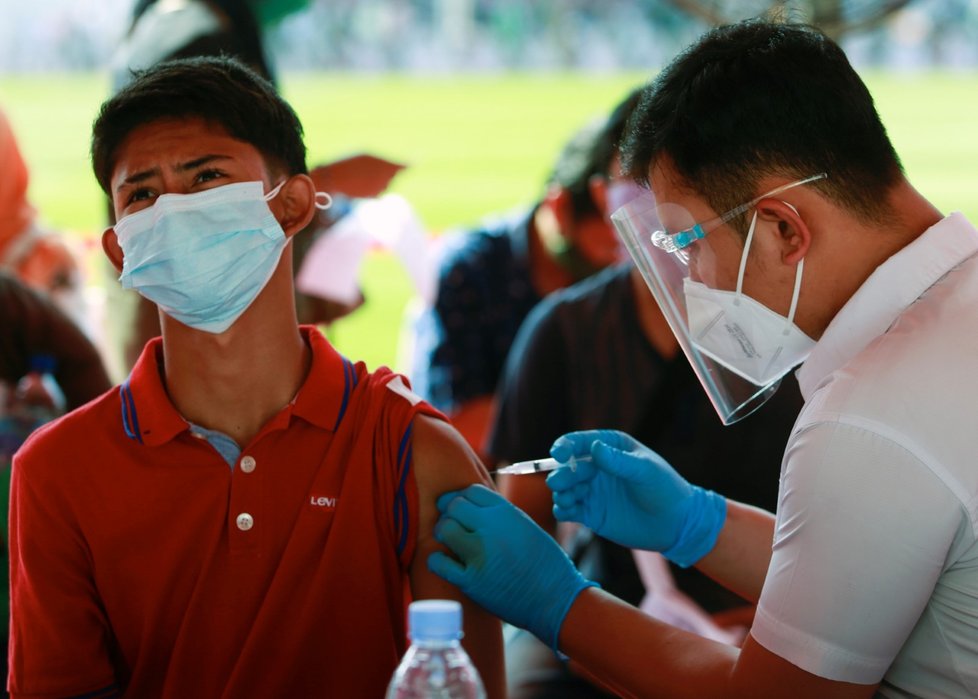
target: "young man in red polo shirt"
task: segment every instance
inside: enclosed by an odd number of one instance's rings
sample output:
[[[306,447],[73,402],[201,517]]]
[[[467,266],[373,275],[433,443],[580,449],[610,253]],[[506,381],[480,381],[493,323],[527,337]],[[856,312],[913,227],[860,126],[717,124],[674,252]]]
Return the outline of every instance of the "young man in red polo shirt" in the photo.
[[[192,59],[164,64],[146,72],[104,105],[94,127],[91,158],[100,184],[112,198],[118,223],[103,235],[104,249],[126,285],[155,302],[161,309],[162,337],[150,342],[124,384],[37,433],[15,458],[11,508],[12,651],[9,687],[13,697],[380,697],[406,645],[404,614],[408,601],[419,598],[459,598],[465,606],[466,644],[492,697],[503,692],[500,624],[426,569],[426,558],[434,550],[435,494],[489,479],[459,435],[386,368],[372,373],[339,355],[315,329],[296,325],[289,239],[312,219],[318,196],[305,168],[301,127],[294,113],[266,82],[230,59]]]

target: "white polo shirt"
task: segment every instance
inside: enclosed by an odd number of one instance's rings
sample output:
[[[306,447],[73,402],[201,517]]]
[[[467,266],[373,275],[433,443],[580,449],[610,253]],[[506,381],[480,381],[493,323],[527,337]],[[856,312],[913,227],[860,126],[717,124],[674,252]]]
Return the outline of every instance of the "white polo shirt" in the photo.
[[[751,633],[763,647],[813,674],[840,681],[870,684],[881,681],[881,697],[978,697],[978,303],[978,231],[960,214],[951,214],[879,267],[836,316],[797,375],[806,404],[792,432],[783,462],[772,560]]]

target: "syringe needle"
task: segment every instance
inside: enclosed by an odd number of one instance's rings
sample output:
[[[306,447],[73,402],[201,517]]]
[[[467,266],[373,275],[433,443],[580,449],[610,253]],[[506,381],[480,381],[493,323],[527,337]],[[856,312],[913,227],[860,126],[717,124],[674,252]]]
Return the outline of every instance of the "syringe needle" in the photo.
[[[561,466],[564,465],[553,458],[545,458],[541,459],[517,462],[502,468],[496,470],[495,473],[507,475],[522,475],[555,470]],[[578,462],[590,462],[592,458],[588,455],[575,458],[571,458],[568,464],[573,470]]]

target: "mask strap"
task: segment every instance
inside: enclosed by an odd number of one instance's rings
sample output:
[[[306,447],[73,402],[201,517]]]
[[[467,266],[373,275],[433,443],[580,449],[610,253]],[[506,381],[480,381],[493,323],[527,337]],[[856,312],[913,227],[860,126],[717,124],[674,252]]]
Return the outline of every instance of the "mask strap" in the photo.
[[[796,309],[800,293],[800,289],[803,272],[804,258],[798,262],[796,273],[796,277],[786,326],[783,334],[787,334],[792,324]]]
[[[796,309],[800,292],[801,281],[803,276],[804,258],[799,261],[796,270],[796,278],[787,319],[788,323],[784,331],[786,335],[789,329],[792,324]],[[796,207],[788,202],[783,202],[794,211],[796,215],[800,215]]]
[[[332,206],[333,200],[330,194],[326,192],[317,192],[315,194],[315,202],[314,204],[317,209],[324,210],[328,209]],[[263,196],[266,201],[274,199],[288,180],[284,180]],[[324,199],[321,204],[320,198]]]
[[[744,251],[740,263],[738,274],[736,289],[736,293],[738,297],[737,301],[739,304],[739,298],[742,294],[742,284],[745,271],[746,263],[747,258],[752,241],[757,219],[757,212],[755,209],[751,222],[745,243]]]
[[[284,180],[281,182],[266,194],[265,193],[264,198],[267,202],[276,197],[286,182],[288,180]]]
[[[317,191],[315,194],[315,207],[320,210],[327,210],[332,206],[333,202],[331,195],[326,192]],[[320,204],[320,198],[325,200]]]
[[[745,242],[745,248],[741,260],[738,272],[736,291],[738,298],[734,301],[739,303],[739,298],[742,294],[742,284],[746,266],[746,262],[756,225],[757,217],[757,211],[755,210]],[[804,261],[803,257],[799,262],[796,268],[796,277],[788,315],[784,332],[786,335],[792,324],[797,306],[803,273]],[[783,202],[793,210],[798,214],[797,210],[794,206],[787,202]]]

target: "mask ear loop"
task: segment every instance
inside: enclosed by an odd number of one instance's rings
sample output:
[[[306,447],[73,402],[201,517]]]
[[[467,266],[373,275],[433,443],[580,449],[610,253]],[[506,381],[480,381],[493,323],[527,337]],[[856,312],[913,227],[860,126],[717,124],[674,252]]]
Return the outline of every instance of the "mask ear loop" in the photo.
[[[800,292],[801,281],[803,276],[804,256],[798,263],[796,269],[796,277],[786,325],[783,331],[784,336],[788,334],[793,322]],[[782,202],[794,211],[794,213],[800,217],[798,210],[791,204],[787,202]]]
[[[315,194],[315,207],[320,210],[327,210],[332,206],[333,202],[331,195],[326,192],[317,191]],[[266,201],[274,199],[288,180],[284,180],[263,196]],[[321,197],[325,200],[321,204],[319,200]]]
[[[333,199],[329,193],[320,191],[315,192],[315,207],[320,210],[327,210],[333,205]],[[320,202],[321,196],[324,200],[321,204]]]
[[[755,210],[745,242],[745,249],[739,266],[736,290],[737,297],[734,302],[739,304],[742,293],[742,285],[748,255],[757,221],[757,211]],[[787,335],[792,327],[799,296],[804,264],[804,257],[797,264],[795,282],[786,323],[782,334]],[[787,202],[782,202],[792,209],[797,215],[798,211],[793,205]]]
[[[276,197],[284,185],[288,180],[284,180],[281,182],[266,194],[264,196],[265,201],[269,201]]]
[[[745,248],[740,263],[738,274],[736,289],[736,298],[734,302],[739,305],[742,294],[742,285],[745,272],[746,262],[749,251],[752,241],[757,219],[757,212],[755,209],[745,242]]]

